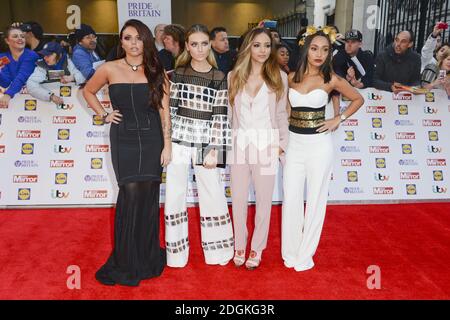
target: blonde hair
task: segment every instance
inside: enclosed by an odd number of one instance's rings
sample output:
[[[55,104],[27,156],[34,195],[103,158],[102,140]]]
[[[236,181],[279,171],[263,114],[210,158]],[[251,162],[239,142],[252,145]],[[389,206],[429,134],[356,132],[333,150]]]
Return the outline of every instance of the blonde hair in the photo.
[[[233,106],[236,95],[243,90],[251,71],[251,48],[253,41],[257,35],[265,33],[269,37],[271,45],[271,52],[269,58],[264,63],[261,69],[263,81],[276,93],[277,101],[281,98],[284,89],[282,81],[280,69],[277,62],[272,38],[269,30],[262,28],[255,28],[246,34],[246,35],[239,51],[237,61],[231,75],[228,92],[229,96],[230,105]]]
[[[438,69],[440,69],[442,68],[442,63],[443,65],[444,60],[450,56],[450,48],[446,50],[445,49],[444,53],[443,53],[438,61],[438,65],[437,63]]]
[[[188,65],[191,62],[192,58],[188,50],[187,49],[187,43],[189,42],[189,38],[192,34],[197,33],[202,33],[208,36],[208,40],[209,38],[209,32],[206,26],[201,24],[195,24],[190,27],[186,34],[186,45],[183,52],[180,54],[176,60],[175,64],[175,68]],[[212,66],[216,68],[218,68],[214,53],[210,46],[209,51],[209,53],[206,59],[208,63]]]

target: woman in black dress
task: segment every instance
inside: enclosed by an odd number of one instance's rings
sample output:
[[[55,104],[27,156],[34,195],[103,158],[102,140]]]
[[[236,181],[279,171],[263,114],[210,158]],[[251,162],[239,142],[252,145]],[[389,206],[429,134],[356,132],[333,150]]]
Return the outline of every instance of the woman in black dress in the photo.
[[[169,109],[168,80],[163,68],[158,59],[153,37],[148,27],[138,20],[129,20],[124,25],[120,33],[121,45],[119,59],[105,63],[96,72],[84,88],[84,96],[88,104],[99,115],[103,115],[105,123],[111,123],[110,136],[113,167],[119,187],[116,209],[114,239],[114,247],[111,255],[105,264],[96,272],[96,279],[103,284],[108,285],[118,284],[132,286],[138,286],[141,280],[159,276],[162,272],[166,263],[165,251],[159,246],[159,197],[162,168],[171,161],[171,127]],[[109,84],[109,92],[114,112],[107,114],[95,95],[105,84]]]

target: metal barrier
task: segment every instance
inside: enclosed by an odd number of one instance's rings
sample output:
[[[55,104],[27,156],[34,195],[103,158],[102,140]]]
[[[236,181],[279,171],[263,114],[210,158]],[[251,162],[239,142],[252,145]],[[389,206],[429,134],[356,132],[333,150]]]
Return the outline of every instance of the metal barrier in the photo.
[[[378,7],[380,11],[380,25],[375,34],[375,41],[374,54],[383,51],[386,46],[393,42],[396,34],[403,30],[410,30],[414,32],[415,36],[415,45],[414,49],[418,52],[420,52],[424,43],[431,32],[436,22],[441,20],[446,21],[450,21],[450,0],[378,0]],[[449,40],[449,33],[447,29],[442,35],[443,42]]]

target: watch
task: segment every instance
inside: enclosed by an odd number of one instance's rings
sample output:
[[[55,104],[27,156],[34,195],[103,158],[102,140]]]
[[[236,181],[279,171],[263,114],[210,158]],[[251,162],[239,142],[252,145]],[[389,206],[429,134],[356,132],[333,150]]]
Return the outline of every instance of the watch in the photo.
[[[341,122],[345,121],[347,118],[343,113],[340,115],[340,118]]]

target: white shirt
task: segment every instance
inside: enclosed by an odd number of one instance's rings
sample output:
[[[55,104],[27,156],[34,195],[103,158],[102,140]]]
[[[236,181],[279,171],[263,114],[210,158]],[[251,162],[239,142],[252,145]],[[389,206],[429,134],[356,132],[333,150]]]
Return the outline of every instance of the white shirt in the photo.
[[[251,97],[242,89],[242,93],[239,122],[239,127],[237,137],[237,143],[241,149],[245,149],[249,144],[253,144],[257,149],[261,150],[267,147],[274,141],[274,137],[271,122],[269,108],[269,94],[268,89],[265,83],[263,84],[255,97]]]

